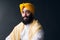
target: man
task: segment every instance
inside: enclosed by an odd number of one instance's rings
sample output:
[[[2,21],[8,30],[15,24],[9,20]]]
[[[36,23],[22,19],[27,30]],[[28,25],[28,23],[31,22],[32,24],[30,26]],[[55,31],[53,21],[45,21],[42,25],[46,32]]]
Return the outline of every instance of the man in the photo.
[[[22,22],[21,22],[16,26],[15,27],[11,33],[9,33],[11,34],[7,36],[6,39],[7,40],[43,40],[44,35],[43,30],[41,24],[38,22],[39,21],[34,18],[34,10],[35,10],[33,5],[30,3],[23,3],[19,5],[21,14],[22,16]]]

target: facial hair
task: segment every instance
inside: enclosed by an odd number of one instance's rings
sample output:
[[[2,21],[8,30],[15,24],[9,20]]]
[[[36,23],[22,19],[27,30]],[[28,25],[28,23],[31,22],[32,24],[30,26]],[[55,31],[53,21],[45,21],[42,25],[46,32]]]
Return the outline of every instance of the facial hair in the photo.
[[[29,24],[33,21],[34,17],[32,14],[32,12],[29,16],[25,16],[28,18],[25,20],[23,18],[25,17],[22,17],[22,22],[26,25],[27,24]]]

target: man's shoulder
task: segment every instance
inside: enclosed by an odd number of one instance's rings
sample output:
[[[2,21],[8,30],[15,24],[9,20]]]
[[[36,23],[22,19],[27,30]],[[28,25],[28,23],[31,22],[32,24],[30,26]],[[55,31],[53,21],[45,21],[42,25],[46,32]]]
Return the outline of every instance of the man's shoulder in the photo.
[[[33,20],[36,22],[34,23],[41,25],[38,19]]]
[[[23,24],[23,22],[20,22],[20,23],[15,26],[19,26]]]
[[[18,28],[22,26],[23,24],[23,22],[21,22],[18,24],[13,28]]]
[[[34,25],[37,29],[37,27],[42,28],[42,24],[40,23],[38,19],[35,19]]]

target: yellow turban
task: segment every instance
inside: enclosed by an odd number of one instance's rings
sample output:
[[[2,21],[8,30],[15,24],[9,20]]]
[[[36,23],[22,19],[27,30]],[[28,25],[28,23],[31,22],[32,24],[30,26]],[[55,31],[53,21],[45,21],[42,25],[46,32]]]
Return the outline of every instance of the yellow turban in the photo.
[[[35,10],[33,5],[30,3],[23,3],[19,5],[21,14],[23,9],[23,8],[27,8],[32,14],[34,14],[34,10]]]

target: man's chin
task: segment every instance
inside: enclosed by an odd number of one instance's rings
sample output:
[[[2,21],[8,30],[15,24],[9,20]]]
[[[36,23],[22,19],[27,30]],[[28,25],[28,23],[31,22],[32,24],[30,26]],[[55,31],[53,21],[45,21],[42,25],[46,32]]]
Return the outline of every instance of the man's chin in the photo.
[[[23,20],[23,22],[25,25],[29,23],[28,22],[27,20]]]
[[[23,20],[23,22],[26,26],[26,24],[30,24],[33,20],[25,19],[27,20]]]

